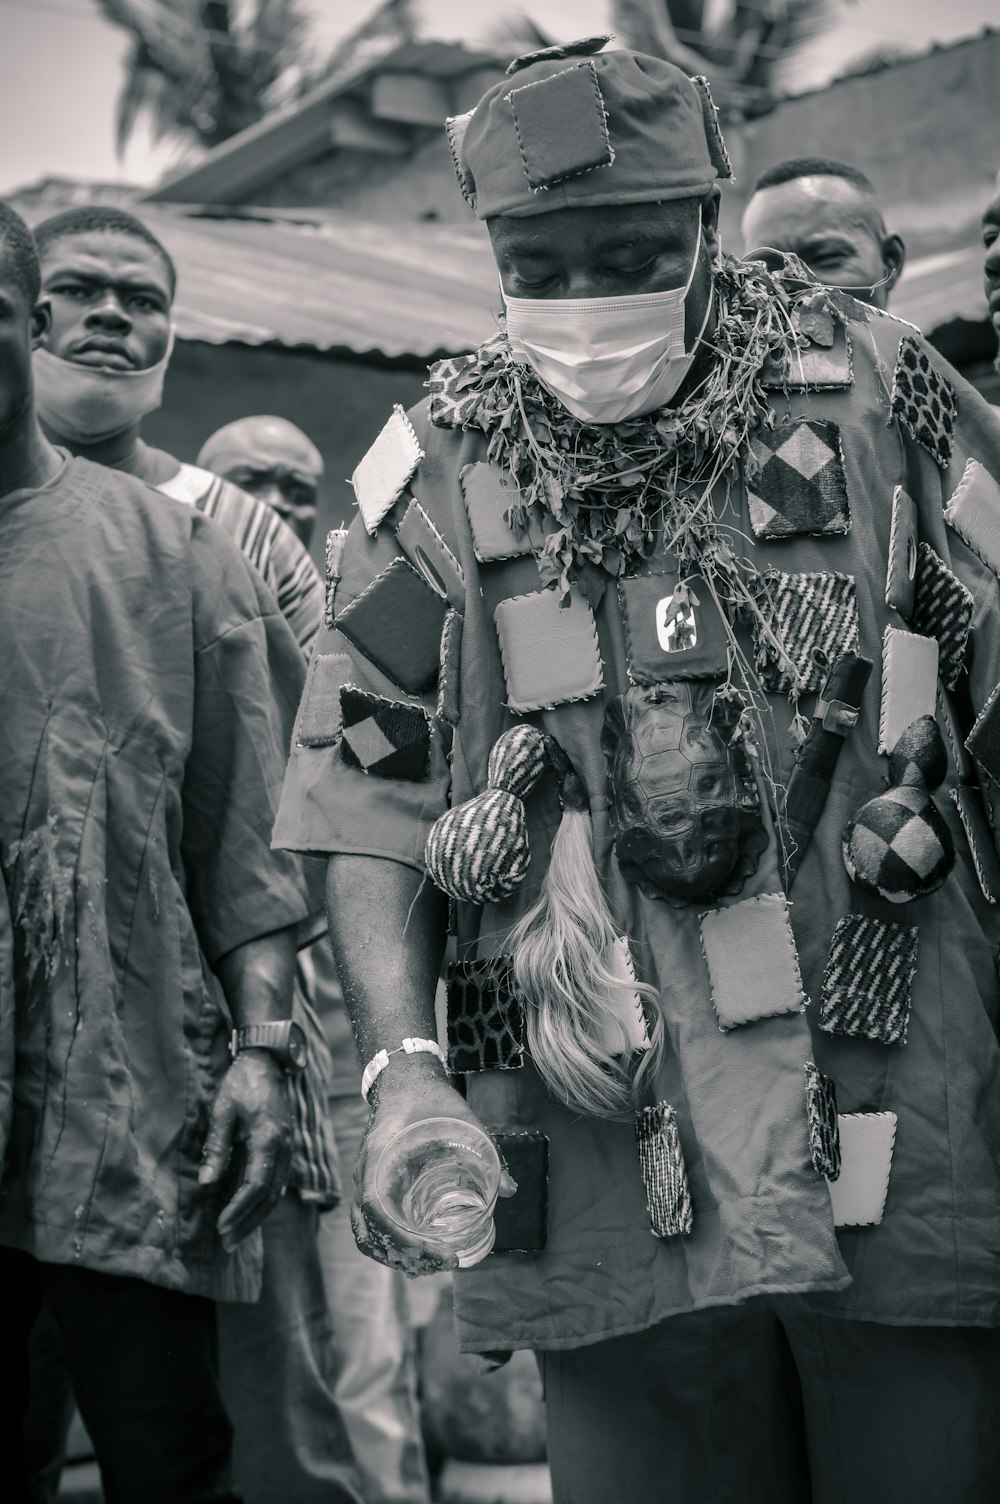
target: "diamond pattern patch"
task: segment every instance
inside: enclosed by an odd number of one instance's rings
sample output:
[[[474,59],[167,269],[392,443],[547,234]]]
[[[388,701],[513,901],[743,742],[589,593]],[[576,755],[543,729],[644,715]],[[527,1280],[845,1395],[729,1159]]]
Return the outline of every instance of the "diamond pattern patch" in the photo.
[[[950,383],[935,369],[926,353],[912,336],[905,334],[899,346],[890,401],[891,412],[943,469],[949,464],[952,453],[952,443],[957,414],[956,398]]]
[[[759,600],[761,610],[769,619],[771,635],[766,635],[758,622],[754,627],[757,664],[767,690],[785,694],[796,687],[805,692],[820,690],[830,663],[843,654],[859,652],[859,622],[855,583],[851,576],[835,573],[788,573],[772,570],[765,575],[766,592]]]
[[[757,537],[764,538],[847,533],[851,524],[840,444],[839,426],[833,422],[802,418],[782,425],[752,440],[753,453],[761,468],[755,480],[748,482],[748,499],[751,523]]]
[[[455,964],[449,969],[447,985],[447,1024],[449,1070],[458,1074],[495,1070],[510,1070],[522,1067],[524,1047],[524,1020],[522,1008],[510,988],[508,967],[494,961],[480,960]]]
[[[972,595],[933,549],[925,543],[919,543],[914,604],[911,623],[916,633],[937,639],[939,646],[939,674],[946,688],[953,689],[964,666],[974,605]]]
[[[367,774],[413,782],[424,782],[429,774],[430,752],[430,719],[422,707],[393,701],[348,685],[341,690],[342,737],[341,756],[346,764]]]
[[[690,1234],[693,1227],[693,1212],[675,1112],[668,1104],[662,1102],[656,1105],[643,1107],[636,1113],[635,1124],[641,1171],[652,1229],[655,1235],[662,1238]]]
[[[917,961],[919,930],[915,928],[851,913],[837,923],[822,983],[819,1024],[826,1033],[868,1038],[888,1045],[905,1043],[910,1007],[912,983]]]
[[[807,1118],[812,1163],[817,1173],[834,1182],[840,1174],[841,1159],[835,1083],[810,1061],[805,1065]]]

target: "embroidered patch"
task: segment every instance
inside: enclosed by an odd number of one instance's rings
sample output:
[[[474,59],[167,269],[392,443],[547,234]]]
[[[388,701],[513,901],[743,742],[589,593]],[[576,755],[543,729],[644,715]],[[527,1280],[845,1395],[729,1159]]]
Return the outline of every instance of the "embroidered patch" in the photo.
[[[1000,576],[1000,486],[977,460],[970,458],[965,465],[962,476],[944,510],[945,521],[981,559],[987,566]]]
[[[530,187],[536,192],[595,169],[613,164],[614,156],[608,132],[607,116],[594,63],[587,59],[548,77],[511,90],[504,98],[511,108],[523,168]]]
[[[619,598],[624,621],[629,679],[634,683],[652,685],[671,678],[720,677],[726,674],[728,662],[728,638],[720,612],[705,581],[696,575],[679,581],[676,571],[662,574],[634,576],[619,582]]]
[[[829,1184],[835,1226],[873,1226],[881,1223],[886,1202],[897,1123],[896,1113],[888,1112],[839,1114],[839,1133],[841,1149],[841,1170],[837,1180]]]
[[[561,605],[558,592],[548,589],[499,602],[495,615],[510,709],[520,714],[593,697],[603,688],[604,680],[595,617],[588,603],[572,593],[566,606]]]
[[[813,343],[804,350],[789,349],[784,363],[779,366],[770,360],[762,370],[761,384],[764,389],[789,391],[845,389],[854,385],[851,341],[846,325],[836,320],[833,345],[829,348]]]
[[[902,486],[897,486],[893,494],[885,596],[887,604],[909,619],[914,605],[917,560],[918,521],[916,504]]]
[[[531,553],[533,539],[528,531],[517,536],[505,520],[505,513],[514,500],[514,493],[505,487],[499,467],[486,463],[479,462],[462,467],[460,481],[471,528],[475,556],[479,562],[500,561]],[[537,540],[539,544],[544,540],[539,529]]]
[[[460,611],[450,610],[447,615],[441,637],[437,716],[449,726],[458,725],[460,705],[460,680],[461,648],[464,619]]]
[[[347,537],[347,528],[331,529],[327,535],[325,547],[325,593],[324,620],[327,628],[332,629],[334,625],[336,588],[341,576],[342,559]]]
[[[415,432],[402,407],[397,404],[382,430],[352,475],[352,484],[366,529],[373,535],[406,487],[424,456]]]
[[[727,907],[706,912],[701,918],[701,935],[715,1009],[723,1031],[761,1019],[801,1011],[806,1005],[786,897],[779,892],[745,899]]]
[[[493,1251],[497,1253],[507,1252],[532,1253],[543,1251],[546,1244],[547,1221],[549,1141],[544,1133],[526,1130],[493,1131],[493,1136],[502,1158],[517,1186],[515,1195],[499,1199],[493,1212],[496,1235]]]
[[[871,1039],[888,1045],[905,1044],[910,1009],[912,982],[916,970],[919,929],[850,913],[839,920],[834,933],[822,983],[819,1025],[826,1033]]]
[[[748,500],[751,524],[757,538],[777,538],[801,535],[845,534],[850,528],[849,506],[841,452],[839,424],[817,419],[796,419],[761,433],[751,441],[752,452],[761,467],[754,481],[748,481]]]
[[[1000,682],[991,693],[977,717],[965,746],[992,781],[1000,786]]]
[[[951,789],[951,798],[956,808],[966,836],[980,888],[988,902],[994,905],[1000,902],[1000,858],[997,853],[979,789],[970,785],[961,785]]]
[[[340,632],[384,674],[408,693],[419,693],[435,680],[438,671],[441,635],[448,606],[406,560],[400,557],[395,559],[356,597],[338,614],[337,625]]]
[[[834,1182],[840,1174],[840,1149],[835,1082],[825,1075],[810,1061],[805,1064],[807,1120],[812,1163],[817,1172]]]
[[[952,689],[964,667],[974,606],[973,596],[948,567],[935,550],[925,543],[919,543],[915,586],[915,598],[911,623],[916,633],[937,639],[939,650],[939,675],[946,688]]]
[[[883,634],[881,695],[878,750],[882,754],[889,753],[905,730],[916,720],[926,715],[935,715],[939,651],[937,640],[933,638],[908,632],[889,626]]]
[[[457,1075],[492,1070],[509,1070],[522,1068],[524,1055],[524,1019],[522,1006],[511,990],[508,966],[488,959],[457,963],[449,967],[447,979],[447,1028],[449,1069]]]
[[[655,1235],[662,1238],[691,1235],[693,1227],[693,1210],[675,1111],[668,1103],[662,1102],[654,1106],[646,1106],[636,1111],[635,1124],[641,1174],[646,1194],[651,1227]]]
[[[350,678],[352,670],[351,659],[345,654],[319,654],[313,657],[308,670],[294,739],[297,745],[308,747],[322,747],[331,745],[337,741],[341,733],[341,714],[340,691]]]
[[[459,611],[465,610],[465,579],[461,565],[424,509],[416,499],[411,500],[396,531],[397,541],[408,559],[434,591]]]
[[[413,782],[423,782],[428,778],[430,763],[430,717],[421,706],[392,701],[346,684],[341,691],[341,708],[343,724],[341,755],[346,764],[367,774]]]
[[[951,460],[953,436],[957,417],[957,405],[953,389],[948,381],[938,372],[921,346],[910,335],[904,335],[899,346],[890,401],[891,412],[943,469]]]
[[[754,626],[757,665],[767,690],[784,694],[796,687],[805,692],[820,690],[830,663],[843,654],[859,652],[859,619],[854,578],[840,573],[785,573],[770,569],[765,576],[766,595],[758,601],[765,615],[770,607],[770,630],[783,652],[779,662],[778,650],[757,622]]]

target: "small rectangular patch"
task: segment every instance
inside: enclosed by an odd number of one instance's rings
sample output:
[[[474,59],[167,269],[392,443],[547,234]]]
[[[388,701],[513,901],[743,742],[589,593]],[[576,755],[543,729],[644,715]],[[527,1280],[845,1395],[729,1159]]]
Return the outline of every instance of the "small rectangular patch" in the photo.
[[[977,786],[961,785],[953,788],[950,796],[956,808],[966,836],[980,888],[988,902],[995,905],[1000,901],[1000,858],[997,854],[991,830],[987,820],[981,793]]]
[[[418,500],[414,498],[410,501],[396,530],[397,541],[410,562],[432,589],[458,611],[463,611],[465,606],[465,581],[462,566]]]
[[[528,532],[517,536],[504,518],[515,497],[515,493],[505,486],[498,466],[479,462],[463,467],[459,477],[472,534],[474,554],[479,562],[497,562],[532,553],[532,546]]]
[[[422,706],[393,701],[346,684],[340,692],[342,720],[341,756],[346,764],[367,774],[410,782],[423,782],[429,777],[431,720]]]
[[[833,1182],[840,1176],[841,1160],[835,1082],[820,1071],[813,1061],[805,1064],[807,1120],[812,1163],[817,1172]]]
[[[447,1029],[449,1070],[456,1074],[476,1073],[487,1070],[513,1070],[522,1068],[524,1056],[524,1018],[522,1006],[510,987],[509,968],[490,959],[455,963],[449,967],[447,979]]]
[[[418,693],[435,681],[438,672],[441,636],[448,606],[406,559],[400,557],[395,559],[357,596],[338,614],[337,625],[340,632],[384,674],[408,693]]]
[[[693,1210],[675,1111],[668,1103],[662,1102],[654,1106],[645,1106],[635,1113],[635,1126],[641,1174],[646,1194],[648,1212],[653,1233],[660,1238],[691,1235],[693,1227]]]
[[[846,325],[836,320],[833,346],[828,348],[812,343],[804,351],[790,350],[786,363],[779,367],[772,362],[766,363],[762,373],[761,385],[766,390],[798,391],[847,389],[854,384],[851,342]]]
[[[822,982],[818,1027],[827,1033],[869,1039],[888,1045],[905,1045],[919,941],[919,928],[850,913],[837,922]]]
[[[344,528],[330,529],[327,535],[325,547],[325,594],[324,617],[325,624],[328,629],[333,629],[335,618],[335,599],[337,586],[341,577],[342,558],[346,544],[348,530]]]
[[[521,714],[593,697],[603,688],[604,680],[595,619],[591,607],[573,592],[564,606],[557,591],[548,589],[499,602],[495,615],[510,709]]]
[[[447,614],[441,636],[437,712],[439,719],[451,726],[458,725],[460,710],[460,681],[461,649],[464,621],[462,614],[454,609]]]
[[[918,518],[916,504],[902,486],[897,486],[893,493],[885,595],[886,603],[906,618],[910,617],[914,603],[917,562]]]
[[[512,90],[503,97],[511,109],[523,168],[530,187],[537,192],[567,179],[612,163],[615,157],[609,138],[606,112],[594,63],[588,59],[538,81]]]
[[[835,1226],[873,1226],[881,1223],[886,1202],[897,1123],[896,1113],[888,1112],[839,1114],[839,1132],[841,1151],[841,1170],[837,1179],[829,1184]]]
[[[352,665],[348,654],[318,654],[314,656],[308,668],[295,735],[296,746],[321,747],[332,745],[341,735],[341,714],[340,691],[351,677]]]
[[[493,1253],[535,1253],[543,1251],[546,1246],[549,1166],[549,1141],[546,1135],[537,1131],[521,1130],[493,1130],[493,1137],[512,1177],[518,1186],[514,1196],[498,1200],[494,1213],[496,1236]]]
[[[625,1056],[652,1048],[627,937],[619,937],[617,942],[618,960],[615,970],[625,986],[608,1004],[601,1020],[600,1043],[610,1055]],[[628,992],[630,987],[636,990]]]
[[[941,468],[946,468],[951,459],[954,433],[957,417],[957,405],[953,388],[937,370],[921,345],[911,335],[903,335],[898,351],[890,400],[891,413],[928,452]]]
[[[727,670],[729,645],[724,621],[705,581],[696,575],[680,581],[675,570],[661,574],[634,576],[620,581],[618,588],[626,638],[627,663],[630,681],[651,686],[667,679],[724,676]]]
[[[939,652],[937,640],[908,632],[889,626],[883,635],[881,696],[878,751],[883,754],[889,753],[904,730],[915,720],[923,716],[935,714]]]
[[[846,534],[850,527],[849,505],[841,451],[839,425],[831,421],[798,418],[762,432],[751,440],[751,450],[760,467],[757,477],[748,483],[748,500],[751,524],[757,537],[768,539],[806,535]]]
[[[782,650],[781,658],[773,641],[764,633],[759,623],[754,624],[757,665],[767,690],[785,694],[797,687],[804,692],[817,692],[822,686],[831,663],[844,654],[859,653],[859,620],[854,577],[837,573],[787,573],[770,569],[765,577],[767,595],[758,599],[761,611],[770,611],[770,630]]]
[[[953,689],[964,667],[974,606],[973,596],[948,567],[935,550],[925,543],[919,543],[915,585],[915,596],[911,625],[918,634],[935,638],[939,646],[939,676],[946,688]]]
[[[977,717],[965,744],[968,751],[993,782],[1000,785],[1000,682],[989,696]]]
[[[759,895],[701,915],[702,946],[708,970],[714,1007],[723,1031],[758,1020],[804,1010],[806,1004],[787,901],[783,893]]]
[[[385,425],[352,475],[352,483],[365,527],[373,535],[406,487],[424,456],[415,431],[401,406],[397,404]]]
[[[979,461],[970,458],[965,465],[962,476],[945,507],[944,520],[988,567],[1000,576],[1000,486]]]

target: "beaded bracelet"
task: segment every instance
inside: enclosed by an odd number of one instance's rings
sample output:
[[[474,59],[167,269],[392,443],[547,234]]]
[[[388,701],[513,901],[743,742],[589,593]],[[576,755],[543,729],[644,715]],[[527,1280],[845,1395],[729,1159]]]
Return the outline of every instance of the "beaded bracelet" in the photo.
[[[408,1037],[403,1039],[401,1045],[392,1051],[380,1050],[373,1056],[364,1069],[361,1086],[361,1094],[366,1104],[371,1089],[378,1077],[388,1065],[390,1057],[399,1053],[413,1054],[428,1053],[435,1055],[442,1065],[446,1065],[445,1055],[437,1041],[422,1038]]]

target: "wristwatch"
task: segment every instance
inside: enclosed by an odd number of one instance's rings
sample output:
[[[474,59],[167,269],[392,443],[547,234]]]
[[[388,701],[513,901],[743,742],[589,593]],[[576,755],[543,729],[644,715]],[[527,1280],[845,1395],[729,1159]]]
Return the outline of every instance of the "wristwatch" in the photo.
[[[253,1048],[269,1050],[286,1072],[296,1073],[305,1069],[308,1051],[306,1037],[301,1027],[293,1020],[255,1024],[233,1030],[230,1041],[230,1052],[233,1060],[244,1050]]]

